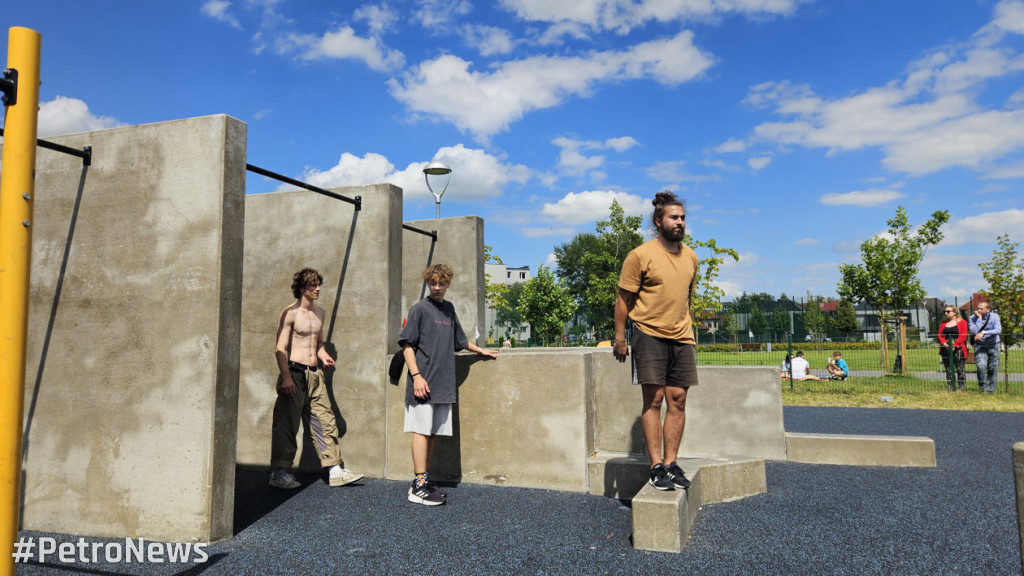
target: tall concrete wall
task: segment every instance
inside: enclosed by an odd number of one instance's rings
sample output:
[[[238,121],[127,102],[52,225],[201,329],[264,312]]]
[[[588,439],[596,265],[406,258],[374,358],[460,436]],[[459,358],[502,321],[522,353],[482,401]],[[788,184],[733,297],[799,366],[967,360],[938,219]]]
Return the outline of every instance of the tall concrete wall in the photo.
[[[464,217],[411,221],[404,223],[427,232],[437,229],[438,237],[436,243],[429,237],[403,228],[402,241],[402,311],[403,317],[412,305],[427,295],[421,273],[430,264],[446,263],[454,268],[455,276],[446,298],[454,304],[461,323],[470,341],[481,345],[486,339],[484,320],[484,223],[480,217]]]
[[[105,537],[141,536],[158,540],[207,541],[230,537],[232,532],[243,237],[246,126],[238,121],[222,115],[51,138],[72,148],[93,147],[92,166],[84,169],[80,158],[42,149],[38,151],[26,385],[23,528]]]
[[[246,197],[245,252],[242,309],[241,372],[238,411],[238,463],[269,466],[272,414],[278,370],[274,356],[275,336],[281,309],[294,302],[290,287],[294,272],[308,265],[319,270],[324,277],[319,303],[326,311],[324,334],[328,350],[337,360],[336,369],[326,371],[341,434],[341,452],[346,466],[372,476],[383,477],[385,441],[384,407],[386,356],[397,349],[397,335],[401,327],[402,191],[391,184],[332,189],[345,197],[362,197],[362,211],[343,201],[305,191],[259,194]],[[306,442],[295,463],[304,469],[319,470],[319,462]]]

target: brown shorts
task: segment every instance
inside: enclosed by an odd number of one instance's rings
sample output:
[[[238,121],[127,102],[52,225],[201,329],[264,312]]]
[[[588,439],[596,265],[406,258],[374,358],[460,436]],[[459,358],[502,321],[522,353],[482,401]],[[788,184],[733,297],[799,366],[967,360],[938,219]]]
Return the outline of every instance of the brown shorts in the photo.
[[[687,388],[698,384],[697,362],[695,348],[693,344],[685,344],[672,340],[650,336],[634,328],[632,335],[632,351],[631,356],[633,361],[634,383],[642,385],[671,386]]]

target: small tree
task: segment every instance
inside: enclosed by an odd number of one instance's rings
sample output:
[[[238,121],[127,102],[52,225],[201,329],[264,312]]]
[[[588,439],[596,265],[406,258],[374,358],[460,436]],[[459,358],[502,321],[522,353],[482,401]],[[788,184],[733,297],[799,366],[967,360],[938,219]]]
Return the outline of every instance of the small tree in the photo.
[[[836,333],[844,337],[848,337],[851,333],[856,332],[858,327],[855,307],[849,300],[841,299],[838,304],[835,313],[833,324]]]
[[[770,316],[770,326],[772,331],[776,334],[776,338],[780,335],[785,335],[791,331],[790,313],[786,309],[779,307],[774,310]]]
[[[764,335],[768,331],[769,325],[768,317],[761,311],[760,307],[753,307],[748,316],[748,330],[755,335],[755,337]]]
[[[719,248],[714,239],[698,240],[687,234],[683,241],[698,253],[697,288],[690,303],[696,324],[715,316],[722,308],[721,300],[725,293],[715,282],[719,274],[721,266],[727,256],[738,262],[739,256],[736,250],[728,248]],[[701,257],[703,251],[710,251],[709,255]]]
[[[560,337],[564,331],[566,322],[571,318],[576,308],[575,300],[561,282],[556,279],[552,271],[542,264],[536,275],[524,284],[519,307],[523,317],[531,326],[532,331],[539,335],[545,344]]]
[[[887,235],[880,235],[867,240],[861,244],[862,264],[840,264],[841,278],[837,287],[838,294],[843,298],[862,302],[874,307],[880,317],[908,308],[922,300],[926,294],[917,275],[920,264],[928,247],[939,243],[944,236],[940,229],[950,218],[948,211],[935,211],[931,218],[912,233],[904,207],[899,206],[894,217],[886,221],[889,227]]]
[[[989,287],[984,293],[988,297],[999,316],[1004,329],[1000,339],[1004,347],[1004,381],[1008,381],[1009,349],[1021,340],[1022,335],[1019,331],[1024,318],[1024,258],[1018,252],[1019,243],[1011,241],[1008,233],[998,237],[999,248],[993,252],[992,260],[978,264]]]
[[[815,337],[819,337],[826,332],[828,320],[824,313],[821,310],[821,304],[822,298],[813,296],[808,291],[804,316],[804,324],[808,332]]]

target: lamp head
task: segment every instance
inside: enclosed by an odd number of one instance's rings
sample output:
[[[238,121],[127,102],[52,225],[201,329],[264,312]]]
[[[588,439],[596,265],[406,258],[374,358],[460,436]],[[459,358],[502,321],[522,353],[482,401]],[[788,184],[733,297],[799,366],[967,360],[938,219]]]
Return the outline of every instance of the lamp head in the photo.
[[[424,175],[444,175],[449,174],[453,171],[450,167],[440,162],[432,162],[423,169]]]

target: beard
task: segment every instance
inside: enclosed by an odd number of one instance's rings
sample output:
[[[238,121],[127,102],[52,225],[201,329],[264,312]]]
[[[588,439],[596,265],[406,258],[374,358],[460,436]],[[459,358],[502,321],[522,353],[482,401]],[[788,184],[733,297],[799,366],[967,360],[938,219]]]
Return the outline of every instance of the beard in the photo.
[[[664,239],[669,241],[680,242],[684,239],[686,232],[686,228],[684,224],[678,231],[673,228],[661,228],[659,231],[661,235]]]

